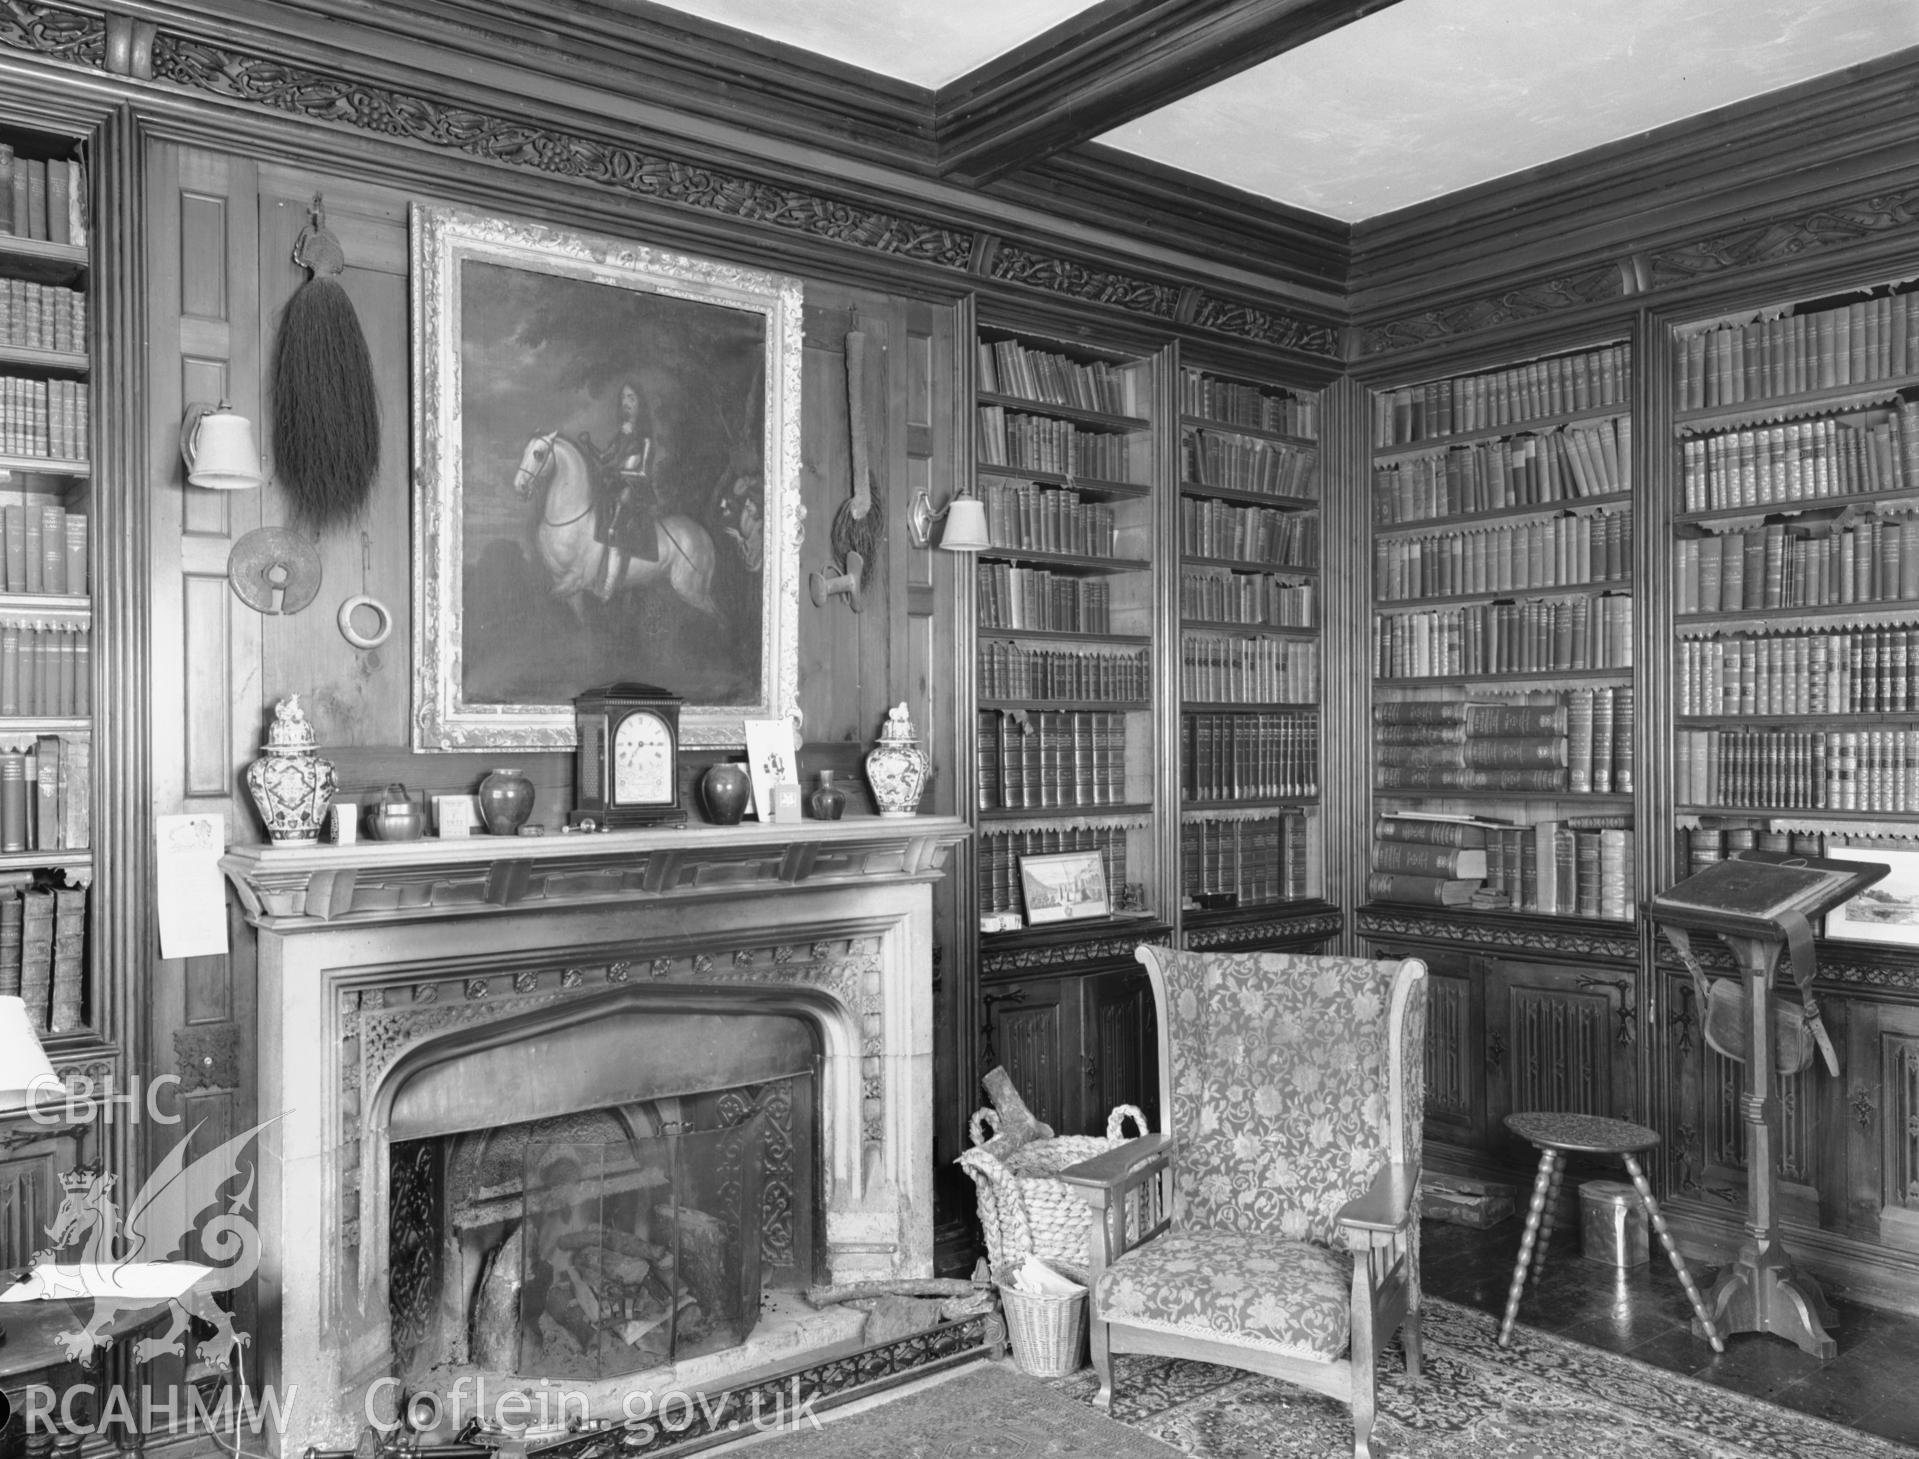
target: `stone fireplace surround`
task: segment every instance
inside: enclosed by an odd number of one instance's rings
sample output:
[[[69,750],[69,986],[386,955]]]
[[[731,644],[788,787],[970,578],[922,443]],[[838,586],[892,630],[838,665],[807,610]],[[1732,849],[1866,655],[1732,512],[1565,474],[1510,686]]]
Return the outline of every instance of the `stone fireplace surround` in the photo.
[[[570,836],[234,850],[222,863],[259,935],[260,1111],[275,1120],[260,1135],[258,1210],[263,1246],[257,1343],[263,1380],[293,1399],[278,1452],[353,1446],[365,1425],[367,1391],[392,1368],[386,1282],[387,1188],[394,1107],[448,1111],[515,1059],[565,1057],[569,1029],[644,1028],[650,1012],[794,1016],[810,1023],[820,1048],[819,1189],[825,1281],[931,1275],[931,886],[966,829],[957,819],[920,817]],[[638,1036],[631,1072],[602,1059],[580,1087],[578,1109],[652,1093]],[[645,1380],[663,1390],[717,1381],[726,1368],[704,1358],[696,1371],[657,1370]],[[744,1367],[802,1354],[805,1334],[791,1353],[753,1351]],[[459,1115],[472,1129],[494,1117],[476,1109]]]

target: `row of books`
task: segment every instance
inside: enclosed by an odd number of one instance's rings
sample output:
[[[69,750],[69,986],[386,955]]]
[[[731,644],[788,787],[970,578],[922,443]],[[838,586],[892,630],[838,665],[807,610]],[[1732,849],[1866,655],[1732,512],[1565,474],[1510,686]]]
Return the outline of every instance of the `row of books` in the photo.
[[[995,341],[980,340],[977,347],[979,389],[988,393],[1015,396],[1038,402],[1119,415],[1141,415],[1134,385],[1135,372],[1105,361],[1079,361],[1058,353],[1032,349],[1010,339]]]
[[[1770,523],[1745,529],[1675,540],[1675,611],[1683,614],[1919,600],[1919,517],[1885,518],[1873,516],[1854,521]]]
[[[1311,627],[1316,623],[1317,584],[1298,583],[1259,573],[1240,572],[1221,568],[1183,568],[1180,579],[1180,610],[1182,618],[1256,626]]]
[[[1376,538],[1374,545],[1374,590],[1377,598],[1391,600],[1466,595],[1627,580],[1632,571],[1632,536],[1630,516],[1622,511],[1599,510],[1420,536]]]
[[[1375,466],[1373,474],[1374,523],[1384,525],[1563,502],[1628,491],[1631,487],[1631,419],[1623,415],[1598,422],[1449,447]]]
[[[1181,715],[1181,787],[1184,800],[1194,803],[1215,803],[1243,799],[1306,798],[1318,795],[1319,729],[1317,714],[1277,713],[1230,714],[1200,712]]]
[[[1710,729],[1678,731],[1674,748],[1675,795],[1680,804],[1905,813],[1919,811],[1919,730],[1807,731]]]
[[[0,566],[5,592],[86,595],[89,590],[88,557],[88,518],[83,512],[70,512],[61,505],[28,501],[0,507]]]
[[[978,714],[977,754],[979,807],[984,810],[1118,805],[1126,800],[1126,717],[1119,712],[1079,710],[988,710]]]
[[[1120,827],[1063,825],[1029,829],[981,828],[978,839],[978,889],[981,914],[1021,913],[1024,905],[1019,871],[1020,858],[1071,852],[1097,851],[1101,856],[1110,896],[1127,884],[1126,830]]]
[[[1188,368],[1180,373],[1180,410],[1185,415],[1315,440],[1319,434],[1319,402],[1317,396],[1293,396],[1219,378]]]
[[[1683,716],[1741,716],[1823,714],[1905,713],[1919,708],[1919,626],[1896,625],[1841,629],[1837,631],[1715,636],[1678,641],[1677,712]]]
[[[978,407],[978,452],[982,465],[1044,471],[1116,482],[1133,480],[1132,442],[1126,435],[1087,430],[1061,419],[1026,414],[992,404]]]
[[[1112,632],[1110,588],[1105,581],[1035,568],[1021,568],[1002,563],[981,563],[977,571],[979,627],[986,628],[1019,629],[1095,633]]]
[[[1212,703],[1313,703],[1319,699],[1319,652],[1315,642],[1261,638],[1218,637],[1186,633],[1181,642],[1181,696],[1185,701]]]
[[[1636,903],[1633,881],[1634,835],[1623,816],[1576,817],[1515,824],[1475,816],[1426,816],[1410,813],[1380,816],[1374,823],[1373,866],[1367,893],[1376,900],[1426,905],[1457,906],[1626,921],[1632,918]]]
[[[1222,501],[1185,497],[1180,500],[1181,551],[1189,555],[1283,567],[1316,568],[1319,562],[1320,540],[1318,514],[1235,506]]]
[[[1574,794],[1627,794],[1633,789],[1634,692],[1630,686],[1581,686],[1534,695],[1523,701],[1465,700],[1386,701],[1375,705],[1373,731],[1378,765],[1396,775],[1427,770],[1565,769],[1564,785],[1529,785],[1514,788],[1565,790]]]
[[[85,381],[0,377],[0,454],[63,461],[86,459],[90,412],[88,385]]]
[[[1151,698],[1153,687],[1149,651],[1045,648],[1001,640],[982,640],[978,653],[978,694],[987,699],[1082,700],[1143,702]]]
[[[1679,828],[1676,864],[1686,869],[1683,875],[1688,875],[1716,862],[1728,859],[1743,851],[1754,850],[1818,857],[1825,856],[1829,838],[1818,832],[1773,830],[1750,822],[1730,822],[1718,817],[1702,817],[1698,826]]]
[[[1182,897],[1187,905],[1212,907],[1257,905],[1286,900],[1298,900],[1312,895],[1310,820],[1304,812],[1295,810],[1274,814],[1239,816],[1192,816],[1181,820],[1180,871]]]
[[[24,1000],[29,1022],[39,1034],[57,1034],[77,1031],[87,1026],[85,975],[89,893],[85,888],[49,884],[39,880],[0,889],[0,996],[17,996]]]
[[[90,741],[84,736],[46,735],[0,747],[0,852],[84,850],[92,844],[90,815],[92,786]]]
[[[1631,399],[1631,346],[1622,344],[1538,361],[1480,375],[1438,380],[1375,394],[1373,445],[1385,448],[1574,412],[1627,406]]]
[[[1621,669],[1632,667],[1632,598],[1626,593],[1603,594],[1375,614],[1374,674],[1382,678],[1440,678],[1467,675]]]
[[[66,159],[44,159],[19,156],[11,145],[0,141],[0,234],[64,244],[85,242],[87,221],[86,179],[83,163]]]
[[[1817,500],[1834,496],[1919,490],[1919,402],[1901,401],[1897,408],[1748,428],[1680,441],[1683,510],[1697,512]]]
[[[1115,555],[1116,521],[1112,506],[1084,500],[1076,493],[1029,482],[982,482],[980,494],[985,509],[989,541],[994,546],[1108,557]]]
[[[1779,316],[1741,325],[1723,325],[1682,335],[1677,339],[1676,409],[1710,408],[1818,390],[1901,378],[1919,366],[1919,310],[1903,292],[1864,299],[1835,309]]]
[[[78,623],[39,624],[10,615],[0,615],[0,716],[79,718],[91,714],[91,634],[86,624]]]
[[[1316,449],[1190,426],[1182,432],[1182,479],[1203,487],[1235,490],[1310,501],[1318,497],[1318,454]]]
[[[43,284],[16,278],[0,280],[0,344],[18,348],[80,353],[86,350],[86,298],[83,292],[71,287]]]

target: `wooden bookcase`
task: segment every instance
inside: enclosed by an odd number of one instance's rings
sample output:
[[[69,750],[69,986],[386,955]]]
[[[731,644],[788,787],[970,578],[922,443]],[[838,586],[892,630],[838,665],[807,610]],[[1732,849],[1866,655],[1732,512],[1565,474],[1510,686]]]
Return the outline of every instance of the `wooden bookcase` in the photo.
[[[1318,898],[1323,889],[1319,785],[1321,757],[1320,407],[1319,395],[1183,364],[1179,374],[1178,579],[1180,742],[1179,886],[1182,928],[1189,940],[1241,912]]]
[[[1662,321],[1672,370],[1662,388],[1672,424],[1663,452],[1670,485],[1672,802],[1670,857],[1673,880],[1745,848],[1887,859],[1906,883],[1881,884],[1895,901],[1911,899],[1909,867],[1919,860],[1919,400],[1919,298],[1907,283],[1866,278],[1856,285],[1798,297],[1746,298]],[[1908,1304],[1919,1292],[1911,1267],[1919,1245],[1919,1150],[1910,1116],[1919,1039],[1911,1008],[1919,961],[1891,903],[1884,941],[1820,940],[1820,999],[1839,1046],[1841,1077],[1832,1079],[1818,1063],[1776,1079],[1778,1201],[1795,1250],[1846,1284],[1869,1279]],[[1666,1091],[1668,1209],[1710,1228],[1742,1204],[1747,1183],[1745,1125],[1722,1091],[1740,1088],[1741,1068],[1688,1033],[1694,991],[1667,948],[1654,946],[1661,1004],[1673,1011],[1655,1039],[1654,1087]]]
[[[22,993],[44,1040],[74,1040],[95,1032],[101,1002],[87,968],[87,889],[91,882],[91,624],[88,525],[91,499],[88,292],[84,172],[70,140],[0,129],[0,173],[10,173],[10,233],[0,229],[0,438],[0,709],[0,991]]]

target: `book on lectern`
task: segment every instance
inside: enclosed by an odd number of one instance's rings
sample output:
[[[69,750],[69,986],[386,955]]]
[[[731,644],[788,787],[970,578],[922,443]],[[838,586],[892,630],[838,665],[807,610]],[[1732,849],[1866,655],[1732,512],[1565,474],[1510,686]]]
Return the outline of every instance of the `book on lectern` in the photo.
[[[1880,864],[1830,860],[1787,853],[1750,850],[1711,864],[1651,900],[1649,910],[1655,920],[1730,934],[1779,938],[1782,918],[1794,911],[1809,920],[1846,901],[1888,874],[1889,868]]]

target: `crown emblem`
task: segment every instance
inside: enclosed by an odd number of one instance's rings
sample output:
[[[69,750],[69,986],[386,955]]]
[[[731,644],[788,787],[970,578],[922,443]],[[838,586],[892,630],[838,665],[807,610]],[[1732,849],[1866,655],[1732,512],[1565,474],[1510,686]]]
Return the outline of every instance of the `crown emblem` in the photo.
[[[70,1193],[78,1194],[87,1192],[99,1173],[96,1168],[83,1165],[61,1174],[60,1178],[63,1188]]]

